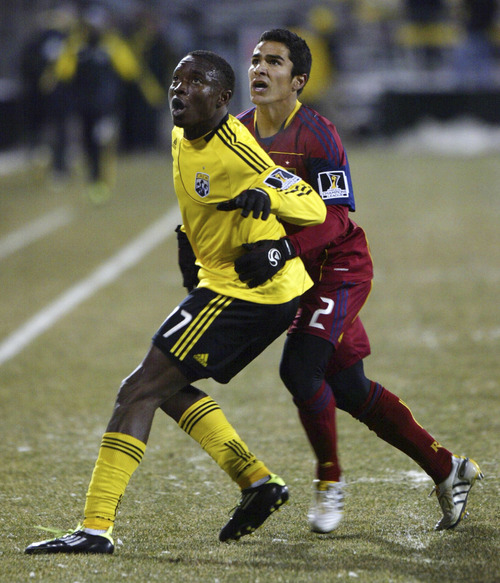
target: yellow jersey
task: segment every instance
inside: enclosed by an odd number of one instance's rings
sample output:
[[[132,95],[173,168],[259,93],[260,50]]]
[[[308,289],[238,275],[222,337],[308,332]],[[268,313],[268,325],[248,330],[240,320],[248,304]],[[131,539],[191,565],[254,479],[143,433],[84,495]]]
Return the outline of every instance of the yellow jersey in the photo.
[[[312,284],[301,260],[297,258],[287,261],[285,265],[273,278],[262,285],[251,289],[240,280],[234,268],[234,260],[244,253],[243,244],[264,240],[275,240],[285,236],[286,232],[279,219],[302,226],[321,224],[326,218],[326,207],[317,193],[299,177],[276,165],[242,123],[229,114],[217,128],[204,136],[191,141],[184,138],[183,128],[174,127],[172,134],[173,173],[175,190],[179,203],[184,228],[191,244],[199,266],[199,285],[221,294],[261,304],[277,304],[286,302],[304,293]],[[241,210],[221,211],[216,208],[218,203],[231,199],[249,188],[260,188],[266,191],[271,201],[271,214],[267,220],[241,217]]]

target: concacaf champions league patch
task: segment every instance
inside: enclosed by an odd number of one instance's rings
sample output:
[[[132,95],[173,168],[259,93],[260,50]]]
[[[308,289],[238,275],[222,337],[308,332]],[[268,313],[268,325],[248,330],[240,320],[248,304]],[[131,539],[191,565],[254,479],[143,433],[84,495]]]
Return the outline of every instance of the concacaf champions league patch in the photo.
[[[318,182],[319,192],[323,200],[327,200],[339,198],[349,198],[349,186],[347,181],[345,171],[326,171],[318,174]]]
[[[195,178],[195,190],[198,195],[203,198],[209,194],[210,186],[209,179],[209,175],[201,172],[197,172]]]
[[[274,170],[265,178],[264,183],[268,186],[277,189],[286,189],[290,187],[301,180],[298,176],[282,168],[278,168]]]

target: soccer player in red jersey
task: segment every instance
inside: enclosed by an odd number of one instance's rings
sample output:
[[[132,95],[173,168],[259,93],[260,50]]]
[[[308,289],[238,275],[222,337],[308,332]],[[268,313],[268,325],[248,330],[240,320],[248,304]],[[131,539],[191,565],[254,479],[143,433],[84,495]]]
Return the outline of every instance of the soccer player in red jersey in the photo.
[[[365,233],[350,217],[355,205],[348,160],[335,126],[316,111],[300,103],[298,98],[309,77],[312,59],[308,46],[303,39],[286,29],[275,29],[262,34],[253,54],[249,71],[250,92],[254,107],[237,116],[277,164],[295,173],[315,188],[327,206],[327,216],[324,224],[302,228],[286,225],[287,236],[277,240],[258,241],[244,247],[249,251],[235,261],[235,269],[250,288],[262,285],[276,274],[288,260],[300,256],[315,285],[302,296],[300,306],[285,343],[280,370],[282,379],[293,396],[300,418],[317,459],[314,499],[308,516],[311,530],[322,533],[332,532],[341,521],[343,512],[343,484],[337,450],[335,415],[336,407],[348,412],[387,442],[408,455],[433,479],[443,515],[435,529],[442,530],[455,527],[464,516],[469,491],[476,480],[483,478],[479,467],[472,459],[454,455],[417,423],[406,404],[382,385],[365,377],[363,360],[370,354],[370,343],[358,314],[370,294],[373,274],[372,262]],[[190,290],[198,283],[195,258],[187,240],[178,232],[180,261],[184,285]],[[269,216],[265,200],[236,197],[224,211],[242,207],[246,217],[252,211],[254,218]],[[161,408],[176,420],[179,416],[169,402]],[[189,402],[190,396],[186,390],[177,400]],[[194,400],[204,393],[191,386]]]
[[[302,297],[299,309],[287,337],[280,366],[281,378],[293,396],[303,426],[317,458],[317,474],[314,483],[314,500],[308,516],[311,530],[322,533],[334,530],[342,519],[343,499],[341,470],[337,454],[335,407],[348,412],[384,440],[409,456],[433,479],[443,514],[435,529],[441,530],[455,527],[464,516],[468,493],[476,479],[483,478],[478,465],[471,459],[454,455],[417,423],[406,404],[379,383],[365,377],[363,361],[370,353],[370,342],[358,314],[371,291],[373,272],[372,261],[365,233],[350,217],[355,205],[348,160],[335,126],[313,109],[300,103],[298,97],[308,80],[312,59],[306,41],[284,28],[263,32],[254,51],[248,73],[253,107],[238,116],[276,163],[294,172],[315,188],[327,206],[327,217],[324,224],[303,228],[286,225],[287,236],[277,241],[260,241],[234,264],[242,279],[251,287],[260,285],[274,275],[288,259],[300,256],[315,284]]]

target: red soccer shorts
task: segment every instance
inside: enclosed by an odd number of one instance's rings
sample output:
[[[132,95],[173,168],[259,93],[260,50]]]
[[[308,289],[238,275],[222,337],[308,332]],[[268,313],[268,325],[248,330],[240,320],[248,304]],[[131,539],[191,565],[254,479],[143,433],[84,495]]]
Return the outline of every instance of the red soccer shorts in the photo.
[[[368,336],[359,317],[359,313],[369,296],[372,286],[372,281],[358,283],[343,283],[317,284],[303,295],[295,318],[288,331],[289,334],[299,332],[321,337],[332,343],[335,347],[335,351],[330,359],[326,373],[327,377],[354,364],[369,355],[371,351]]]

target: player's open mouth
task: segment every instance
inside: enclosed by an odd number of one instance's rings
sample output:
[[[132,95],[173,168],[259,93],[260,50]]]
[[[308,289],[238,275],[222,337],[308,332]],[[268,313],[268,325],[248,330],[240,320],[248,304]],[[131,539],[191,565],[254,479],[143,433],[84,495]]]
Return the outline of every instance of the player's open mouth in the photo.
[[[264,91],[268,87],[266,82],[261,80],[254,80],[252,83],[252,90],[256,92],[260,92]]]
[[[177,97],[173,97],[171,101],[171,109],[172,113],[178,113],[182,112],[185,108],[186,107],[182,100]]]

